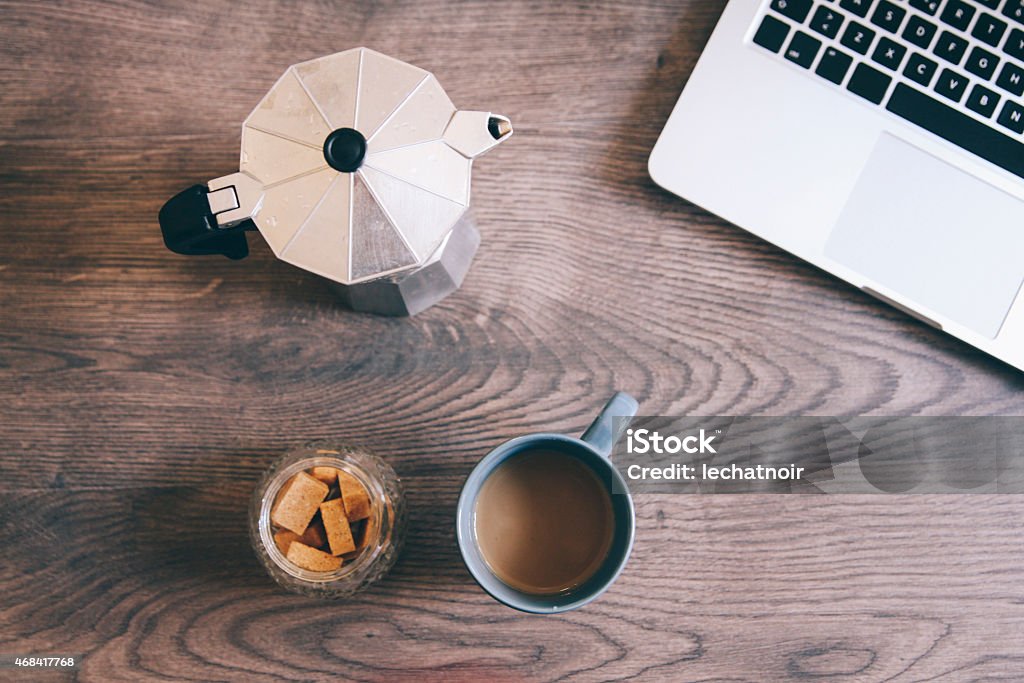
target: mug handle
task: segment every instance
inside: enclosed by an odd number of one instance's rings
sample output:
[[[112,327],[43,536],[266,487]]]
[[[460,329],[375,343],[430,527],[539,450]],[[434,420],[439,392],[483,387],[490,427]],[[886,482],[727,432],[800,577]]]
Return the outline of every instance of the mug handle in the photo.
[[[639,406],[637,401],[627,393],[617,392],[606,404],[597,417],[584,433],[581,438],[595,449],[598,453],[606,458],[610,456],[614,444],[621,436],[630,420],[622,420],[616,429],[615,418],[619,417],[632,418],[637,414]]]

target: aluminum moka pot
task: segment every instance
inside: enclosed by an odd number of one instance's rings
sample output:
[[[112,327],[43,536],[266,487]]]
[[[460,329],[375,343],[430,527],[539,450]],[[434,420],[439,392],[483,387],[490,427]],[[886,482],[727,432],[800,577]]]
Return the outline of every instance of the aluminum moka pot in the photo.
[[[511,136],[513,128],[506,117],[479,111],[458,111],[431,73],[365,48],[358,48],[290,66],[243,123],[239,172],[187,189],[169,200],[160,211],[159,219],[166,247],[180,254],[220,254],[236,260],[249,254],[245,231],[257,228],[278,258],[336,282],[344,300],[352,309],[387,315],[412,315],[432,305],[459,287],[481,240],[468,211],[472,160]]]

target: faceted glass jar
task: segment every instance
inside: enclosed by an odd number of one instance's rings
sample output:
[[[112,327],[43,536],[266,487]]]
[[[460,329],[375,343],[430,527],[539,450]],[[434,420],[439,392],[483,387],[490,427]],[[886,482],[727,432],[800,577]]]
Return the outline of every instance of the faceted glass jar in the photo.
[[[364,449],[330,442],[315,442],[290,451],[273,463],[261,479],[255,490],[250,504],[249,527],[251,544],[262,565],[276,582],[289,591],[316,597],[339,598],[349,596],[366,588],[381,578],[394,566],[403,545],[406,522],[406,503],[400,480],[392,468],[384,460]],[[339,569],[323,572],[313,571],[297,566],[286,558],[275,542],[270,513],[282,486],[294,476],[313,467],[333,467],[348,473],[357,479],[368,492],[370,501],[370,516],[367,524],[372,524],[378,531],[354,559],[344,562]]]

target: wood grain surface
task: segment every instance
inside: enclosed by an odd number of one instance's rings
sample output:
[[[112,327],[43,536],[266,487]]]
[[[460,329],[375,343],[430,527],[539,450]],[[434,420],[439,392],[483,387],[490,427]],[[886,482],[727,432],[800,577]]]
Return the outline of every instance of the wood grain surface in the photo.
[[[892,310],[653,185],[646,173],[646,158],[720,13],[725,0],[598,2],[441,1],[371,2],[32,2],[0,4],[0,654],[78,653],[85,662],[72,676],[84,681],[440,681],[777,681],[1024,681],[1024,500],[1010,496],[638,496],[637,548],[623,576],[599,602],[563,617],[531,617],[500,607],[478,589],[460,563],[454,540],[454,508],[461,482],[477,459],[505,438],[534,430],[580,431],[613,389],[632,391],[647,414],[850,415],[1023,414],[1022,374]],[[362,44],[434,71],[458,107],[496,111],[512,118],[516,136],[475,165],[474,204],[484,243],[461,291],[413,320],[352,314],[339,307],[325,282],[275,259],[255,234],[248,260],[179,257],[162,247],[155,214],[181,188],[235,171],[241,121],[287,65]],[[411,509],[408,549],[390,576],[354,601],[321,602],[282,593],[259,568],[246,537],[246,502],[269,462],[294,443],[326,437],[367,444],[391,461],[408,487]],[[0,672],[2,680],[58,680],[62,674]]]

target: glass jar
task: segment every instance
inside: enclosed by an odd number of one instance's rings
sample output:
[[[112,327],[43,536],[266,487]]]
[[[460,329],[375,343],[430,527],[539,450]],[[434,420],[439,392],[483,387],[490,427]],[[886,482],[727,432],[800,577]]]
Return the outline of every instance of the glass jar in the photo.
[[[323,441],[308,444],[290,451],[273,463],[262,477],[253,494],[248,515],[251,544],[262,565],[276,582],[289,591],[316,597],[336,598],[349,596],[369,586],[384,576],[394,566],[403,545],[406,522],[406,503],[400,480],[392,468],[381,458],[362,448]],[[370,501],[370,515],[366,523],[378,531],[354,558],[333,571],[312,571],[298,566],[286,558],[274,540],[274,528],[270,518],[271,510],[283,485],[294,476],[313,467],[331,467],[345,472],[356,478],[368,492]]]

